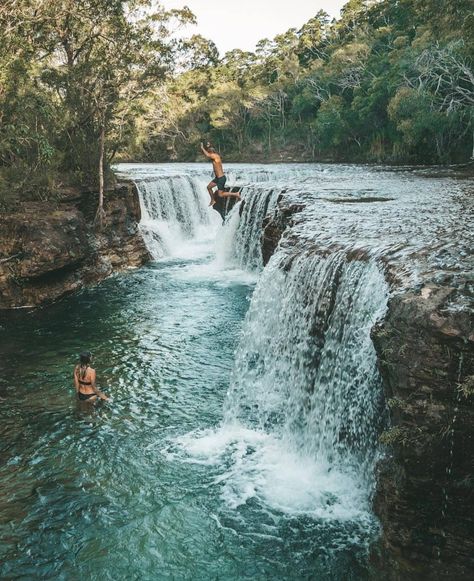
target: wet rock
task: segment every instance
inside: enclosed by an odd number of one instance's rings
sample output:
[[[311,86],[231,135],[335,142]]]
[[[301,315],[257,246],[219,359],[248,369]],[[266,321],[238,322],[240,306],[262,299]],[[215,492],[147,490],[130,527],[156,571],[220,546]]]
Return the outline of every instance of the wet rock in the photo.
[[[86,286],[96,283],[113,273],[126,268],[140,266],[150,258],[138,229],[140,217],[140,207],[137,192],[132,184],[122,183],[106,193],[104,204],[106,215],[102,228],[98,229],[94,222],[98,199],[97,194],[90,192],[66,192],[58,204],[38,202],[26,204],[0,217],[0,308],[4,309],[28,306],[35,306],[52,301]]]
[[[294,215],[300,212],[305,208],[305,204],[287,204],[283,202],[284,198],[280,197],[276,212],[272,215],[266,216],[263,222],[262,249],[262,253],[264,265],[266,265],[275,251],[285,230],[290,226]]]
[[[474,440],[474,392],[469,389],[469,382],[474,373],[473,345],[470,336],[474,321],[466,312],[446,308],[456,291],[452,288],[431,285],[416,293],[407,293],[395,296],[390,300],[386,319],[372,333],[384,382],[386,399],[390,408],[391,426],[380,438],[387,446],[388,454],[379,467],[375,509],[382,523],[382,566],[392,579],[471,579],[474,571],[474,485],[472,452]]]
[[[406,580],[466,580],[474,577],[474,417],[474,322],[472,314],[472,297],[466,261],[458,266],[456,257],[459,245],[439,250],[426,245],[407,252],[407,242],[395,240],[382,251],[354,244],[352,235],[336,243],[333,236],[320,236],[322,215],[320,207],[308,219],[305,211],[296,220],[295,215],[303,208],[283,196],[279,201],[277,210],[263,221],[262,251],[265,265],[281,242],[288,252],[282,267],[286,271],[300,254],[325,256],[344,250],[347,260],[372,260],[375,254],[392,292],[385,318],[372,332],[384,385],[385,399],[390,412],[390,424],[380,438],[386,449],[386,457],[379,463],[374,508],[382,524],[380,544],[372,551],[375,579]],[[340,231],[345,235],[349,230],[346,217],[365,226],[367,221],[353,214],[339,214]],[[449,261],[437,259],[444,255],[450,257]]]

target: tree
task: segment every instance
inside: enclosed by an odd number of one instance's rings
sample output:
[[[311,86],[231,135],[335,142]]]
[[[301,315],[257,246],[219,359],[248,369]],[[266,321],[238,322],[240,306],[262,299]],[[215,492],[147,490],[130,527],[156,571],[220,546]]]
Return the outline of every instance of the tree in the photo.
[[[403,138],[404,143],[412,150],[421,147],[428,149],[436,149],[436,154],[441,162],[443,158],[443,149],[442,138],[446,123],[444,116],[435,110],[430,93],[419,91],[406,87],[401,87],[390,101],[388,108],[389,116],[395,123]]]
[[[212,44],[205,39],[196,39],[188,45],[192,57],[181,61],[186,70],[168,85],[166,115],[160,116],[161,133],[153,133],[149,155],[154,151],[163,159],[166,152],[174,159],[195,159],[196,145],[201,135],[207,132],[237,160],[251,151],[259,154],[264,150],[290,155],[294,149],[314,157],[317,143],[322,154],[329,152],[340,159],[359,160],[432,162],[442,160],[466,160],[471,152],[471,133],[473,129],[472,82],[472,48],[474,44],[474,17],[469,7],[473,0],[396,0],[348,0],[339,20],[329,23],[327,14],[319,12],[298,30],[293,28],[273,38],[260,40],[254,53],[234,49],[216,62]],[[158,113],[163,99],[156,97],[151,108]],[[164,146],[158,144],[159,139],[165,140]]]
[[[105,174],[110,160],[106,157],[109,147],[108,136],[111,132],[118,133],[121,125],[128,123],[136,103],[158,82],[162,82],[167,72],[172,70],[178,45],[171,37],[169,27],[171,22],[183,23],[193,21],[193,16],[188,9],[167,11],[159,3],[152,0],[83,0],[80,4],[73,0],[52,0],[36,2],[32,0],[5,0],[0,13],[0,22],[14,37],[23,39],[27,47],[25,51],[36,64],[37,72],[35,82],[51,94],[61,110],[64,121],[63,130],[56,146],[65,150],[62,169],[71,172],[80,183],[99,183],[98,221],[102,221]],[[89,179],[96,174],[97,179]]]
[[[306,23],[302,27],[298,32],[298,43],[296,53],[302,65],[308,65],[313,59],[328,58],[328,33],[329,15],[321,9],[317,14]]]
[[[333,96],[322,103],[317,114],[315,128],[321,149],[334,149],[343,144],[347,141],[348,131],[348,127],[346,119],[346,109],[344,101],[340,96]]]

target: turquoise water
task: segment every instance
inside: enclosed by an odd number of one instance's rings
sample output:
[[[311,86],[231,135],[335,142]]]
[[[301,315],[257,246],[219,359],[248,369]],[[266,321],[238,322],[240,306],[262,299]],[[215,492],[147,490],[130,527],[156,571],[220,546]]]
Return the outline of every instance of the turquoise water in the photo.
[[[150,164],[122,166],[124,173],[137,179],[142,202],[142,234],[157,263],[109,279],[95,288],[40,310],[0,313],[0,579],[129,580],[265,580],[361,581],[369,578],[368,552],[379,531],[371,507],[379,425],[371,420],[378,410],[381,389],[369,330],[385,307],[387,288],[375,261],[349,261],[337,251],[325,260],[304,251],[312,245],[365,250],[364,257],[387,253],[408,285],[421,284],[435,266],[447,276],[463,276],[466,232],[462,233],[465,197],[456,181],[407,172],[390,172],[358,166],[229,166],[231,182],[245,185],[244,196],[254,197],[240,217],[236,211],[224,229],[217,214],[208,208],[209,166],[202,164]],[[262,274],[247,272],[260,262],[261,219],[283,190],[291,201],[305,200],[304,219],[296,220],[300,258],[291,261],[292,245],[282,246]],[[92,407],[76,402],[71,374],[78,353],[86,348],[93,352],[100,385],[114,400]],[[451,242],[454,223],[461,245]],[[435,239],[434,256],[426,256]]]
[[[13,579],[365,579],[365,545],[372,532],[363,520],[315,518],[304,511],[286,510],[250,493],[242,503],[229,495],[229,470],[236,452],[231,448],[214,462],[190,458],[179,446],[180,437],[193,441],[193,431],[220,426],[234,355],[254,284],[248,277],[221,275],[210,267],[210,255],[191,258],[172,259],[115,277],[92,289],[41,310],[2,315],[1,331],[0,416],[0,578]],[[100,385],[114,400],[92,408],[76,402],[70,376],[78,352],[86,348],[93,352]]]

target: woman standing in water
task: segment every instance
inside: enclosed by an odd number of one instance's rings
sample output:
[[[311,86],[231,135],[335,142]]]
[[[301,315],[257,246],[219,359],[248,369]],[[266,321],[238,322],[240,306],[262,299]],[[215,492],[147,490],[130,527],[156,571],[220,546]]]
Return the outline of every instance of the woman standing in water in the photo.
[[[110,399],[98,389],[95,384],[96,380],[96,371],[90,367],[92,359],[92,354],[89,352],[84,352],[80,354],[80,363],[74,367],[74,383],[79,400],[82,401],[95,402],[99,398],[106,401]]]

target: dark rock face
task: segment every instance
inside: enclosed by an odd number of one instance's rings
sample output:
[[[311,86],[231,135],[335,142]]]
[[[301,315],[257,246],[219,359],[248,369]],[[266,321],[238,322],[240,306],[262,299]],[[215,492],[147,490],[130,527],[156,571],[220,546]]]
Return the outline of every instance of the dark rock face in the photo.
[[[272,216],[266,216],[263,222],[262,247],[262,253],[264,265],[266,265],[275,251],[283,234],[287,228],[291,225],[293,216],[305,208],[305,204],[283,204],[280,198],[277,210]]]
[[[28,204],[0,218],[0,308],[4,309],[27,306],[35,306],[58,299],[62,296],[104,279],[112,273],[126,268],[140,266],[150,258],[138,229],[140,217],[140,207],[137,192],[132,184],[125,183],[106,193],[104,205],[106,214],[103,226],[100,230],[93,224],[97,203],[97,194],[91,193],[72,194],[63,198],[56,206],[39,202]]]
[[[390,427],[380,437],[386,448],[385,458],[379,463],[374,508],[382,524],[380,545],[373,550],[374,579],[452,581],[474,579],[474,318],[466,305],[473,302],[466,277],[451,279],[441,276],[434,265],[419,290],[405,286],[404,273],[405,262],[394,260],[390,253],[380,255],[380,265],[393,292],[384,321],[371,332],[384,385],[385,398],[390,414]],[[304,209],[283,196],[275,213],[266,217],[263,223],[262,251],[266,265],[283,237],[285,246],[294,248],[288,260],[309,246],[295,226],[299,223],[298,212]],[[356,247],[347,252],[348,259],[366,260],[368,255]],[[330,245],[316,249],[324,256],[334,250]]]
[[[386,317],[382,325],[373,330],[373,337],[385,386],[386,399],[391,413],[391,428],[382,435],[382,441],[389,446],[389,456],[380,464],[375,509],[382,523],[382,563],[393,579],[471,579],[474,571],[474,478],[473,467],[474,421],[474,321],[452,307],[456,302],[456,289],[426,284],[419,294],[407,293],[396,296],[390,301]]]

